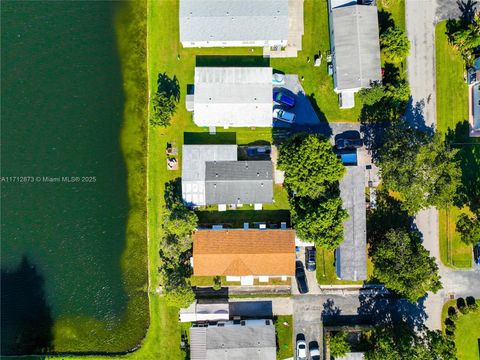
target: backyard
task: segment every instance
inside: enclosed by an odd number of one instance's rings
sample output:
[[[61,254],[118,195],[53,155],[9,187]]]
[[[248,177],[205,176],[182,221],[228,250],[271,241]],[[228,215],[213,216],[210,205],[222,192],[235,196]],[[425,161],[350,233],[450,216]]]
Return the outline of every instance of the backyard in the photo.
[[[462,209],[454,207],[447,211],[440,211],[439,218],[439,229],[441,260],[445,265],[456,268],[470,268],[472,263],[472,247],[460,241],[460,235],[455,228],[456,221],[461,212],[469,212],[468,206],[478,207],[478,190],[474,190],[480,185],[480,140],[468,137],[468,88],[464,80],[465,65],[461,55],[450,45],[446,32],[448,22],[444,21],[436,25],[436,78],[437,100],[437,130],[445,135],[451,146],[460,149],[458,156],[462,170],[462,180],[463,186],[460,194],[467,206]]]
[[[480,311],[478,310],[475,312],[470,311],[467,315],[459,314],[459,318],[455,322],[456,326],[455,333],[455,343],[457,351],[457,358],[460,360],[478,360],[480,356],[480,327],[477,325],[480,324]],[[442,312],[442,323],[447,318],[449,307],[456,307],[456,300],[451,300],[444,304]],[[478,306],[480,304],[480,300],[476,300]]]

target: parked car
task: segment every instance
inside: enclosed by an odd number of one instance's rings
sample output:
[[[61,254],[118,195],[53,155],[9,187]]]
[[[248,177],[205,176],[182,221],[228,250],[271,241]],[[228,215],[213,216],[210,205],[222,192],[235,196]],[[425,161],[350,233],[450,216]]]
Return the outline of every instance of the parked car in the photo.
[[[307,247],[305,251],[305,266],[307,271],[315,271],[316,269],[316,249],[313,247]]]
[[[287,106],[290,107],[294,107],[295,105],[295,99],[292,97],[283,93],[280,91],[274,90],[273,93],[273,99],[274,101]]]
[[[313,342],[315,343],[310,343],[309,354],[310,352],[310,359],[313,360],[320,360],[320,354],[319,347],[317,342]]]
[[[299,360],[306,360],[307,358],[307,349],[306,342],[303,340],[297,340],[296,349],[296,359]]]
[[[295,114],[277,108],[273,110],[273,117],[278,120],[286,122],[292,125],[295,119]]]
[[[285,75],[278,73],[274,73],[272,76],[272,84],[277,85],[284,85],[285,83]]]
[[[475,265],[480,266],[480,243],[477,243],[473,248],[474,261]]]
[[[297,260],[296,263],[296,269],[295,273],[298,289],[301,294],[309,293],[307,292],[309,291],[305,272],[303,265],[301,261]]]
[[[355,149],[360,148],[363,146],[363,142],[361,138],[353,139],[339,138],[335,141],[335,145],[339,150],[346,149]]]

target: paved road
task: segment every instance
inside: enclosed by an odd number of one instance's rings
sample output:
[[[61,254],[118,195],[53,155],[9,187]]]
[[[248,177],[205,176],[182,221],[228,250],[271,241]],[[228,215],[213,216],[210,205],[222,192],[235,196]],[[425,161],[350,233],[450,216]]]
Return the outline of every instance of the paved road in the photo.
[[[429,293],[425,303],[427,316],[426,324],[429,328],[436,329],[441,329],[441,311],[444,303],[452,295],[456,298],[460,297],[473,296],[480,299],[480,272],[478,269],[466,270],[454,270],[443,265],[440,260],[439,243],[438,211],[432,208],[420,212],[415,220],[418,228],[422,233],[425,247],[436,260],[439,270],[443,287],[437,294]]]
[[[407,63],[408,78],[412,93],[412,99],[406,115],[411,124],[421,129],[435,128],[436,124],[435,53],[435,22],[442,19],[454,17],[459,15],[457,2],[449,0],[406,0],[406,21],[407,35],[411,43],[411,51]],[[456,271],[441,265],[439,249],[439,234],[438,211],[434,208],[429,208],[419,213],[415,221],[423,236],[424,246],[436,258],[444,288],[436,294],[429,293],[425,301],[426,325],[431,328],[436,329],[441,328],[441,312],[444,302],[452,295],[458,297],[471,295],[480,298],[480,272],[474,270],[468,271]]]
[[[436,122],[435,68],[435,22],[436,0],[406,0],[405,6],[406,18],[406,32],[411,44],[410,55],[407,60],[408,78],[411,90],[412,98],[406,115],[408,120],[417,127],[422,128],[434,126]]]

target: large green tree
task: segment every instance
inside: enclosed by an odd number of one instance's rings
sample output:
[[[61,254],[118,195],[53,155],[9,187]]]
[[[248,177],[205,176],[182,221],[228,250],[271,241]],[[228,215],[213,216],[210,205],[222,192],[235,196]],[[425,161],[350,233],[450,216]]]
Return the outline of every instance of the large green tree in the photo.
[[[380,35],[380,44],[386,59],[393,62],[400,62],[405,59],[409,55],[410,47],[410,43],[405,33],[401,28],[393,26],[394,27],[390,27]]]
[[[386,140],[379,152],[379,159],[378,164],[380,169],[383,185],[388,189],[399,193],[402,203],[402,207],[412,215],[424,208],[431,206],[435,206],[439,208],[445,208],[451,205],[455,198],[458,188],[461,184],[461,169],[458,162],[455,158],[458,151],[457,149],[449,149],[441,135],[437,134],[430,136],[419,130],[410,128],[402,121],[397,121],[387,132]]]
[[[340,331],[333,335],[330,335],[327,340],[330,352],[330,354],[336,358],[338,357],[342,357],[346,355],[346,353],[350,352],[351,350],[350,344],[346,341],[347,333],[343,331]]]
[[[447,24],[447,29],[450,43],[454,46],[465,60],[467,64],[471,64],[474,59],[473,55],[475,51],[480,45],[480,12],[470,18],[465,18],[461,20],[450,20]]]
[[[323,248],[332,250],[338,247],[343,240],[343,221],[348,218],[348,214],[346,210],[342,208],[342,201],[340,197],[336,196],[330,197],[323,197],[319,199],[301,198],[295,198],[291,199],[292,218],[298,237],[305,241],[314,242],[316,246]]]
[[[465,243],[474,245],[480,242],[480,219],[478,215],[475,215],[472,217],[466,214],[461,214],[457,222],[456,227],[457,231],[461,234],[461,240]]]
[[[365,354],[366,360],[390,360],[407,359],[430,360],[456,360],[456,351],[454,342],[446,337],[439,331],[420,331],[416,332],[404,324],[400,324],[394,325],[388,324],[387,326],[376,328],[371,332],[369,340],[370,347]]]
[[[374,276],[385,285],[388,289],[412,302],[416,302],[420,298],[424,296],[427,291],[437,292],[442,286],[438,272],[438,268],[433,257],[430,257],[429,252],[423,247],[419,233],[415,231],[399,230],[389,230],[382,239],[379,239],[372,244],[370,249],[372,260],[374,264]]]
[[[278,168],[285,171],[285,178],[284,183],[288,190],[296,196],[301,197],[309,197],[313,199],[317,198],[326,192],[330,185],[339,181],[345,173],[345,169],[340,159],[333,153],[331,144],[328,140],[315,135],[298,134],[291,138],[284,144],[280,148],[278,163]]]

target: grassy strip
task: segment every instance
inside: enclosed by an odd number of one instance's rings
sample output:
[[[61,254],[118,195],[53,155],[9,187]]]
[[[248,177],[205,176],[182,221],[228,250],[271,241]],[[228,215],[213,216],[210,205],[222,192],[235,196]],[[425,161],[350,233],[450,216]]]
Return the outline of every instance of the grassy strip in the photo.
[[[316,276],[318,284],[323,285],[360,285],[372,282],[373,280],[373,264],[370,258],[371,257],[367,257],[367,280],[363,281],[357,281],[341,280],[337,278],[336,270],[335,265],[335,255],[333,251],[318,249],[316,257],[316,261],[317,267],[316,272]]]
[[[455,321],[456,326],[455,333],[455,343],[457,351],[457,358],[460,360],[478,360],[479,356],[479,349],[478,340],[480,337],[480,327],[477,325],[480,324],[480,311],[472,312],[465,315],[459,313],[459,317],[457,321]],[[448,308],[451,306],[456,307],[456,300],[450,300],[444,304],[442,311],[442,327],[444,327],[444,321],[448,315]],[[476,300],[477,303],[480,307],[480,300]]]
[[[436,36],[436,81],[437,121],[437,127],[438,131],[446,134],[449,129],[455,130],[457,124],[468,119],[468,87],[464,80],[465,65],[461,56],[449,43],[446,33],[446,21],[438,23],[435,30]]]
[[[282,316],[276,316],[274,319],[274,323],[276,331],[277,347],[277,359],[287,359],[292,357],[293,351],[293,315],[284,315]],[[284,325],[284,323],[288,323],[288,325]]]
[[[465,145],[459,145],[461,149],[459,156],[462,163],[463,181],[465,186],[470,186],[479,175],[478,160],[475,160],[475,139],[468,137],[468,87],[463,79],[465,68],[464,62],[460,54],[449,44],[446,32],[446,20],[436,25],[436,52],[437,126],[438,131],[446,135],[449,140],[455,143],[461,143],[468,142],[473,144]],[[441,260],[444,265],[456,268],[471,268],[472,252],[471,246],[463,244],[460,240],[460,235],[455,228],[456,221],[461,212],[469,212],[468,208],[462,209],[454,207],[449,212],[441,211],[439,215],[439,231]],[[477,138],[476,143],[480,144]]]
[[[468,208],[460,209],[456,207],[452,207],[450,211],[442,210],[439,211],[439,228],[440,254],[442,263],[453,268],[471,268],[472,264],[472,247],[462,242],[460,234],[456,230],[456,223],[458,218],[461,213],[469,213]]]

